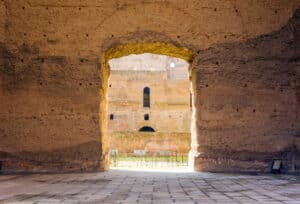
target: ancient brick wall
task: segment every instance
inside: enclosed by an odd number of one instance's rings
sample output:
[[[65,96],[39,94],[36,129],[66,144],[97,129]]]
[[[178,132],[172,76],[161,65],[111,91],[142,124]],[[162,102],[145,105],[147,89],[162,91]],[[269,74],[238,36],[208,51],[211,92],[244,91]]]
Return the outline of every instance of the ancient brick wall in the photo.
[[[108,49],[121,44],[147,42],[162,42],[188,48],[199,55],[194,72],[194,85],[196,100],[196,128],[192,136],[200,145],[195,152],[199,154],[195,163],[198,170],[267,170],[271,158],[285,154],[294,142],[299,151],[299,71],[298,61],[293,60],[295,45],[299,45],[298,23],[286,27],[278,32],[274,32],[285,26],[299,4],[299,0],[254,0],[232,1],[211,0],[191,1],[182,0],[166,1],[162,0],[148,1],[131,0],[125,1],[61,0],[1,0],[0,5],[0,51],[1,55],[0,80],[0,160],[4,162],[4,171],[42,171],[79,171],[102,170],[107,168],[106,111],[106,98],[107,74],[101,65],[103,53]],[[297,86],[292,82],[295,78]],[[251,158],[258,162],[250,162]]]
[[[170,132],[153,132],[149,133],[143,132],[144,133],[138,132],[113,132],[115,133],[110,133],[109,142],[110,149],[116,150],[120,153],[132,153],[136,150],[146,150],[150,154],[155,154],[164,151],[168,151],[173,153],[177,152],[178,153],[183,153],[187,154],[190,150],[191,137],[190,133]]]
[[[191,116],[190,99],[190,83],[188,79],[184,80],[168,80],[166,71],[147,72],[143,71],[117,71],[113,70],[110,75],[108,93],[108,113],[114,115],[113,120],[108,120],[108,131],[113,132],[132,132],[137,131],[144,126],[150,126],[157,132],[190,132],[190,120]],[[150,108],[143,108],[143,91],[144,87],[150,87]],[[148,120],[143,119],[145,114],[148,114],[149,118]]]

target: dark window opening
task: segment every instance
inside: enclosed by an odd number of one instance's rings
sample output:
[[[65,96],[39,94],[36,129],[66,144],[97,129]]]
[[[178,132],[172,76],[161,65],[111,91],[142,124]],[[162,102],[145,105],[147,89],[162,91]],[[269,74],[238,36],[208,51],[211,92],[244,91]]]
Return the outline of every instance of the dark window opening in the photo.
[[[143,91],[143,107],[149,107],[150,109],[150,88],[149,87],[145,87]]]
[[[114,120],[114,114],[110,114],[109,118],[111,119],[109,120]]]
[[[192,93],[190,93],[190,107],[192,110]]]
[[[140,129],[138,130],[141,132],[155,132],[155,131],[152,127],[146,126],[145,126]]]
[[[145,114],[144,116],[144,120],[147,120],[145,121],[149,120],[149,114]]]

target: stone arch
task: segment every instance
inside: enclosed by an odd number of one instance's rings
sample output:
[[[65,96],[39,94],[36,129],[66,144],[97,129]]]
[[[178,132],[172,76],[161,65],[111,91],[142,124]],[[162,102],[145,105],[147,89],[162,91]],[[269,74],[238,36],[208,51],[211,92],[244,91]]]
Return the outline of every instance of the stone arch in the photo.
[[[101,141],[102,146],[101,148],[103,157],[105,161],[104,163],[105,165],[104,169],[108,169],[108,155],[107,116],[107,98],[108,80],[110,72],[109,64],[108,63],[110,59],[117,58],[130,55],[131,54],[136,54],[149,53],[165,55],[178,58],[185,60],[190,64],[190,70],[194,69],[191,66],[195,66],[193,62],[196,55],[193,51],[185,47],[177,46],[173,44],[164,42],[143,42],[139,43],[135,43],[121,44],[113,46],[105,51],[102,57],[100,77],[102,80],[102,86],[100,90],[100,119]],[[196,137],[196,133],[191,135]],[[196,141],[196,138],[192,139],[192,141]]]

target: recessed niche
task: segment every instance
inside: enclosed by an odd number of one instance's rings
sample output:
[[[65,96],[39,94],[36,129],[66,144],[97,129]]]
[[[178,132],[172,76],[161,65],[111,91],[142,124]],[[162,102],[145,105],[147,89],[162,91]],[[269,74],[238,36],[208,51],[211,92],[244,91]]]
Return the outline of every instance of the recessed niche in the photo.
[[[145,114],[144,116],[144,120],[147,121],[151,118],[150,117],[149,114]]]
[[[109,117],[110,120],[114,120],[114,114],[110,114]]]

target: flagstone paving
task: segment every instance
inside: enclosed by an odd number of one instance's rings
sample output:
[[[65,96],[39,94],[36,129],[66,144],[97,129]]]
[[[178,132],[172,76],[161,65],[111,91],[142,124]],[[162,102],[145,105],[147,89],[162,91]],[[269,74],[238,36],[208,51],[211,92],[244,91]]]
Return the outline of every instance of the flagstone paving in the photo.
[[[200,203],[207,204],[212,203],[233,204],[238,203],[245,204],[243,203],[286,204],[300,204],[300,178],[295,176],[281,175],[257,175],[225,174],[190,172],[185,173],[169,172],[152,172],[113,170],[108,172],[100,173],[60,174],[43,174],[21,175],[0,175],[0,203],[44,204],[65,203],[121,203],[119,204],[140,203],[144,204],[151,203],[157,204],[178,203],[193,204]]]

